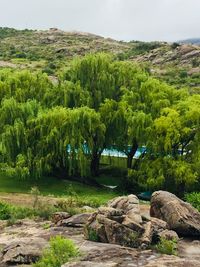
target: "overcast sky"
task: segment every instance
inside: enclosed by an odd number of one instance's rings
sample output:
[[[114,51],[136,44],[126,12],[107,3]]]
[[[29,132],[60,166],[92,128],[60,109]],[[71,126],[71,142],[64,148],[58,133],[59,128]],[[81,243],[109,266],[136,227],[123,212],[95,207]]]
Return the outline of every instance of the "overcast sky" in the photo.
[[[39,29],[47,29],[51,27],[56,27],[68,31],[74,30],[88,32],[98,34],[106,37],[110,37],[121,40],[143,40],[147,41],[156,40],[160,40],[173,41],[193,37],[200,37],[200,0],[0,0],[0,26],[12,27],[22,29],[26,28]]]

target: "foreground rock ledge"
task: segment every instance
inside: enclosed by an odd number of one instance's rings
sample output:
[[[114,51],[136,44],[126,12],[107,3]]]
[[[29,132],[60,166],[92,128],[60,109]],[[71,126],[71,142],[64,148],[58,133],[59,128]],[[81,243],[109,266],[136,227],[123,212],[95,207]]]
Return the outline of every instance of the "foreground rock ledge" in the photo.
[[[191,236],[200,237],[200,213],[188,203],[184,202],[173,194],[165,191],[158,191],[153,193],[151,200],[150,216],[166,221],[170,229],[174,231],[181,236],[186,236],[193,237]]]

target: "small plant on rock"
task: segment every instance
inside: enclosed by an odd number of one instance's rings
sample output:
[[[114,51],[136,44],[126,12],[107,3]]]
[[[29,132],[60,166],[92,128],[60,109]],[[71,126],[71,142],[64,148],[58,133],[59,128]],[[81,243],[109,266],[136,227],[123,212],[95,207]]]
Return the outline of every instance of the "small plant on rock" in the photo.
[[[79,255],[79,252],[72,241],[68,239],[66,239],[60,236],[55,236],[57,237],[52,237],[50,240],[50,246],[48,249],[44,250],[43,254],[40,260],[33,265],[35,267],[61,267],[63,264],[68,262]]]
[[[98,235],[95,230],[86,226],[86,229],[85,230],[87,234],[88,240],[96,242],[100,241],[99,240],[99,239]]]
[[[156,246],[156,250],[160,253],[162,254],[173,255],[177,255],[177,241],[176,239],[170,240],[167,239],[162,237],[159,242]]]

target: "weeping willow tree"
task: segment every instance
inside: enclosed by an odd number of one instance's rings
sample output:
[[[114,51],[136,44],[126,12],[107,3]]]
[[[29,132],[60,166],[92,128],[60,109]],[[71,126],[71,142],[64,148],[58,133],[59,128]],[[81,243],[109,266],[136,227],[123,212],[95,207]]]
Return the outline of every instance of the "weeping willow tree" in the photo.
[[[29,116],[26,112],[27,119],[23,121],[18,114],[17,119],[11,118],[12,123],[4,127],[4,130],[1,135],[1,144],[5,162],[12,167],[8,170],[14,172],[20,177],[30,176],[38,178],[45,174],[59,172],[69,176],[78,175],[85,177],[98,174],[100,156],[103,148],[104,138],[105,126],[100,119],[100,115],[93,110],[86,107],[71,110],[61,107],[57,107],[49,110],[42,110],[34,117],[33,109]],[[28,102],[24,104],[17,104],[18,109],[28,110],[30,103]],[[2,110],[5,110],[5,105],[3,105]],[[6,116],[1,117],[5,119]]]
[[[180,100],[177,104],[170,108],[161,109],[160,116],[154,119],[148,139],[147,149],[148,151],[145,158],[139,167],[137,172],[132,172],[132,179],[138,179],[143,186],[145,185],[152,190],[159,189],[164,189],[182,195],[185,191],[197,189],[199,188],[199,164],[198,164],[200,149],[199,145],[200,121],[200,100],[199,96],[191,96],[186,99]]]
[[[73,142],[70,142],[71,147],[75,149],[82,160],[80,160],[81,165],[83,162],[83,167],[85,167],[85,162],[84,158],[88,158],[90,166],[90,174],[94,176],[99,175],[99,167],[101,154],[104,148],[105,132],[106,128],[104,123],[102,123],[101,118],[99,113],[92,109],[85,107],[83,107],[78,109],[74,109],[72,112],[71,120],[70,135],[73,139],[72,138]],[[80,168],[84,173],[86,169]],[[87,175],[87,172],[82,174]]]
[[[63,72],[57,84],[52,84],[47,75],[39,73],[32,73],[28,71],[0,70],[0,167],[9,172],[11,176],[26,178],[31,177],[38,178],[46,174],[58,174],[66,177],[73,176],[87,177],[98,175],[101,155],[104,148],[109,148],[115,145],[127,155],[127,166],[132,172],[132,177],[144,186],[146,185],[150,188],[163,188],[167,189],[174,184],[181,190],[193,184],[197,183],[200,176],[200,109],[200,100],[198,95],[189,96],[186,90],[175,88],[150,77],[144,70],[131,62],[118,62],[110,55],[100,53],[73,60],[69,65],[68,70]],[[133,162],[133,156],[140,146],[146,146],[146,151],[139,160]]]
[[[2,166],[6,167],[5,169],[9,174],[24,178],[28,177],[30,175],[29,170],[27,166],[27,159],[26,155],[29,144],[28,135],[27,131],[28,129],[27,125],[28,121],[36,117],[38,114],[41,107],[39,103],[35,100],[31,100],[24,103],[19,103],[13,98],[3,100],[0,110],[0,124],[3,126],[0,130],[0,136],[1,158],[1,162]]]
[[[46,92],[52,90],[53,86],[52,82],[50,80],[47,75],[40,73],[30,73],[32,72],[26,70],[20,71],[1,70],[0,73],[0,99],[6,98],[10,98],[12,97],[19,102],[25,102],[30,99],[35,99],[41,102]]]
[[[46,106],[48,107],[61,106],[71,108],[79,107],[84,106],[91,106],[92,101],[89,92],[85,90],[81,87],[80,82],[76,82],[74,83],[70,81],[63,81],[63,82],[53,86],[54,87],[50,90],[46,91],[45,95],[44,95],[42,103]]]

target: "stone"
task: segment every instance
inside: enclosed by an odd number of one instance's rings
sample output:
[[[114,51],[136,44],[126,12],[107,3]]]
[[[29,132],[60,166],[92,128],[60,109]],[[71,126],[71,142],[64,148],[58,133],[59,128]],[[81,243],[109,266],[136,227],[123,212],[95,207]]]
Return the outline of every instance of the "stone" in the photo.
[[[152,241],[153,233],[152,223],[150,221],[146,223],[144,227],[144,231],[143,235],[139,238],[139,242],[140,246],[142,249],[146,249],[150,245]]]
[[[153,193],[151,200],[150,216],[155,217],[167,222],[170,230],[174,230],[178,235],[183,236],[193,236],[200,237],[200,213],[188,203],[184,202],[173,194],[165,191],[158,191]]]
[[[86,239],[94,241],[106,242],[106,243],[123,245],[124,246],[136,247],[138,246],[137,241],[138,236],[140,235],[140,231],[135,231],[124,225],[116,220],[115,219],[116,216],[120,217],[120,214],[124,214],[119,210],[116,210],[112,208],[101,208],[100,207],[99,212],[94,213],[89,219],[88,222],[85,227],[84,234]]]
[[[101,207],[94,213],[90,216],[86,225],[84,232],[85,238],[88,240],[104,242],[121,245],[123,246],[134,247],[146,248],[150,246],[154,241],[158,242],[159,240],[158,234],[164,230],[165,230],[169,227],[166,222],[156,218],[146,218],[142,222],[142,217],[140,213],[139,202],[138,198],[132,194],[128,196],[118,197],[114,199],[109,202],[107,207]]]
[[[58,222],[57,224],[58,226],[69,227],[82,227],[86,224],[88,220],[91,215],[90,213],[82,213],[84,214],[79,214],[69,217],[71,218],[65,219],[63,220]]]
[[[143,233],[144,231],[144,227],[136,222],[135,222],[132,220],[127,216],[126,216],[123,221],[122,224],[131,229],[139,233]]]
[[[137,243],[138,236],[139,234],[135,231],[132,230],[125,226],[124,225],[112,220],[105,218],[103,223],[104,223],[105,230],[107,238],[109,243],[114,244],[118,244],[123,246],[134,247],[138,247],[138,241]]]
[[[135,195],[132,194],[128,196],[119,197],[115,198],[108,203],[108,206],[119,210],[123,210],[124,214],[128,217],[133,221],[139,224],[142,223],[142,218],[140,213],[139,200]]]
[[[125,216],[123,211],[121,210],[116,209],[109,207],[100,207],[98,210],[99,214],[103,214],[105,217],[118,222],[121,223],[122,223],[124,219],[127,216]]]
[[[72,216],[68,213],[66,212],[57,212],[53,214],[52,218],[52,222],[55,224],[57,224],[59,221],[67,219]]]
[[[165,230],[159,233],[158,234],[159,239],[164,238],[168,240],[174,240],[178,241],[179,239],[179,238],[176,232],[171,230]]]
[[[179,258],[175,256],[162,256],[162,257],[148,263],[149,264],[144,265],[144,267],[178,267],[200,267],[200,262],[195,260],[185,259]]]
[[[117,267],[118,265],[117,263],[113,262],[109,261],[111,262],[101,263],[102,262],[97,263],[99,262],[89,261],[83,261],[81,262],[70,263],[60,266],[63,267]]]
[[[1,257],[2,261],[0,261],[4,264],[11,264],[9,265],[18,264],[28,264],[36,262],[42,254],[42,251],[46,244],[46,243],[43,239],[39,238],[35,238],[34,240],[30,240],[29,242],[24,242],[20,241],[18,242],[14,242],[4,248],[1,253]]]
[[[152,218],[144,224],[144,229],[145,229],[143,234],[141,238],[140,239],[140,247],[144,249],[145,248],[149,247],[152,243],[156,243],[158,242],[160,238],[159,237],[159,233],[163,232],[167,227],[167,223],[159,219],[155,218]]]

